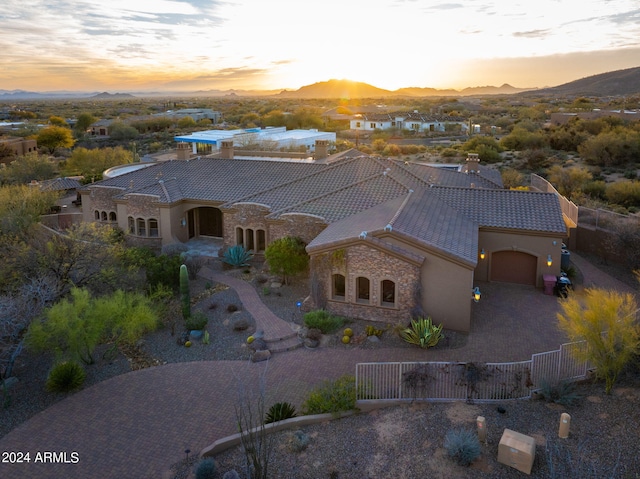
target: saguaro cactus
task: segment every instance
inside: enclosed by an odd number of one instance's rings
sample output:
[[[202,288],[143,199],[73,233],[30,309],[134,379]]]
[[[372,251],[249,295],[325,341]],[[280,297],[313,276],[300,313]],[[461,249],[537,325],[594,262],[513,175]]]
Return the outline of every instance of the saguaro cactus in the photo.
[[[190,317],[191,313],[190,293],[189,286],[189,280],[187,267],[184,263],[180,267],[180,295],[182,310],[183,317],[186,321]]]

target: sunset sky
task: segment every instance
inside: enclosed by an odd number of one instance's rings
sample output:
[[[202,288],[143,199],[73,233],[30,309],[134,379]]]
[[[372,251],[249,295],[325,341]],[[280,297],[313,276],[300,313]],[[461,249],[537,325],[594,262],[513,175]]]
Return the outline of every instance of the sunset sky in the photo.
[[[292,89],[333,78],[360,81],[391,90],[403,87],[461,88],[508,83],[516,87],[554,86],[594,74],[640,66],[640,2],[636,0],[472,0],[468,1],[398,0],[109,0],[102,2],[83,0],[3,0],[0,15],[0,90],[56,91],[60,90],[124,92],[247,89]]]

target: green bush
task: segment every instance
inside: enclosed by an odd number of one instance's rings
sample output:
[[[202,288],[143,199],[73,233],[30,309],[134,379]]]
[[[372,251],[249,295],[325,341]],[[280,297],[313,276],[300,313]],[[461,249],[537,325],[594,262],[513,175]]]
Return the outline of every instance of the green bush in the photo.
[[[266,415],[264,423],[266,424],[275,422],[295,417],[297,416],[295,408],[293,405],[287,402],[280,402],[271,406],[268,411]]]
[[[185,328],[190,331],[195,330],[202,330],[207,326],[208,320],[206,316],[201,311],[197,311],[188,318],[186,319],[185,324]]]
[[[432,322],[431,317],[426,318],[418,318],[418,320],[412,320],[409,328],[400,331],[400,337],[404,340],[412,344],[415,344],[425,349],[431,347],[436,346],[440,340],[445,337],[442,333],[443,325],[435,326]]]
[[[216,465],[213,459],[208,458],[200,461],[197,466],[195,472],[195,479],[214,479],[216,475],[217,469]]]
[[[69,392],[80,388],[83,384],[86,378],[86,374],[82,366],[75,362],[71,361],[64,361],[56,364],[49,373],[46,382],[46,390],[52,392]]]
[[[324,310],[317,310],[306,313],[303,318],[305,325],[309,328],[318,329],[324,334],[330,333],[340,328],[344,325],[344,318],[332,315],[328,312]]]
[[[248,262],[252,259],[253,255],[252,251],[248,251],[241,245],[234,245],[229,248],[224,252],[223,257],[223,261],[231,266],[239,268],[239,267],[248,266]]]
[[[481,455],[481,446],[477,434],[466,429],[455,429],[448,432],[445,437],[444,446],[449,456],[456,461],[457,464],[464,466],[469,466]]]
[[[580,395],[576,393],[574,383],[567,381],[553,382],[546,380],[542,380],[540,386],[539,392],[547,402],[552,402],[566,406],[570,406],[576,404],[581,399]]]
[[[312,414],[333,413],[343,411],[355,410],[356,400],[355,377],[347,375],[332,381],[327,381],[321,386],[311,391],[308,397],[303,404],[303,413],[306,415]]]

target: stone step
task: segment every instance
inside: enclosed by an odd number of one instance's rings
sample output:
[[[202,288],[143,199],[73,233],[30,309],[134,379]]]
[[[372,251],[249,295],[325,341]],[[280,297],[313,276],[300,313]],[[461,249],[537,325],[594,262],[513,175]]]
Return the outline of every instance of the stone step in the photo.
[[[298,337],[297,333],[293,332],[293,335],[275,340],[271,339],[266,340],[268,349],[273,353],[290,351],[298,348],[302,346],[303,344],[302,340]]]

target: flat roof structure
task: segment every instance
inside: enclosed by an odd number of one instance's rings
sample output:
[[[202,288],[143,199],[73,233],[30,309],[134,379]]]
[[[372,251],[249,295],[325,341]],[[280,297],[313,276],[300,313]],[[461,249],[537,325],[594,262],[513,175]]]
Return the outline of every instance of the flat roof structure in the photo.
[[[174,140],[178,142],[194,143],[194,153],[197,144],[215,145],[216,149],[220,149],[221,142],[227,140],[233,140],[234,146],[238,147],[254,143],[268,142],[274,144],[276,148],[304,146],[310,150],[314,150],[316,140],[321,140],[336,141],[336,134],[333,132],[322,132],[315,129],[304,130],[300,129],[292,130],[287,130],[286,127],[268,127],[264,129],[260,128],[256,128],[229,130],[211,130],[196,132],[189,135],[175,136]]]

